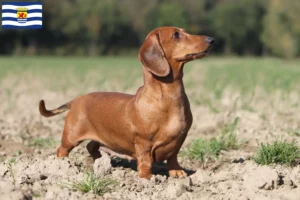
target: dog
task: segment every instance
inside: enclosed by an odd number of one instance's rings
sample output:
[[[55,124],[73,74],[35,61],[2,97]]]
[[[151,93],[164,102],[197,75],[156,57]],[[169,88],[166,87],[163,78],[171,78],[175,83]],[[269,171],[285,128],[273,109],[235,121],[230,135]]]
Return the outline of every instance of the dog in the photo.
[[[136,159],[139,178],[151,179],[151,168],[154,163],[166,160],[170,177],[183,177],[188,176],[180,166],[177,159],[177,155],[183,143],[192,124],[193,119],[188,98],[185,92],[183,81],[183,68],[186,63],[193,60],[202,58],[208,54],[214,42],[213,38],[205,36],[188,34],[184,29],[173,27],[160,27],[150,32],[147,36],[139,51],[138,58],[143,65],[143,71],[144,85],[139,88],[135,95],[111,92],[96,92],[78,97],[59,107],[53,110],[46,110],[45,103],[42,99],[39,104],[39,110],[41,114],[46,117],[50,117],[69,110],[66,117],[61,144],[57,151],[57,157],[67,157],[72,149],[78,145],[82,140],[93,140],[88,144],[87,148],[92,157],[96,159],[101,156],[99,150],[101,148],[107,151],[128,159]]]

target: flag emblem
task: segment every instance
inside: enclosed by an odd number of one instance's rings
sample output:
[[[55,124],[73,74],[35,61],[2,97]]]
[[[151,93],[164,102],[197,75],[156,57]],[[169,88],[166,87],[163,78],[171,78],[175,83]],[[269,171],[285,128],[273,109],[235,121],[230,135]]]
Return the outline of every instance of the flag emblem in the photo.
[[[29,10],[25,7],[20,7],[18,8],[17,9],[17,21],[20,23],[25,23],[27,20],[27,10]]]
[[[42,27],[42,3],[38,2],[3,2],[2,5],[2,28],[5,29],[20,29],[18,28],[27,29],[41,29]]]

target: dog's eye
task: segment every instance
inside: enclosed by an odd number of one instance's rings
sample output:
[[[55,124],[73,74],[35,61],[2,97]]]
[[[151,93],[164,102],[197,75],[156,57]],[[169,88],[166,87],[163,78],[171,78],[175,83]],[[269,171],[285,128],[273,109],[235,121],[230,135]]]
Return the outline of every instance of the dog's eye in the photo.
[[[174,40],[175,39],[177,39],[181,38],[181,36],[179,32],[177,30],[173,35]]]

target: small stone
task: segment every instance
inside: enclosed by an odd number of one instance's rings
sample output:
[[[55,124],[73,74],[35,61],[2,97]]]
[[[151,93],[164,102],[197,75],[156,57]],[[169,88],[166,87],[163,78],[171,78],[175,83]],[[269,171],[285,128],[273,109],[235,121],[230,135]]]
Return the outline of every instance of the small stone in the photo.
[[[40,176],[40,180],[46,180],[48,177],[42,174]]]
[[[166,190],[168,196],[173,197],[180,197],[184,191],[184,185],[182,184],[176,183],[178,184],[171,183],[173,184],[169,184]]]
[[[163,175],[158,175],[154,178],[156,178],[156,182],[159,183],[165,183],[167,180],[167,176],[165,175],[161,176]]]
[[[238,158],[240,159],[235,159],[231,162],[234,163],[244,163],[245,160],[242,158]]]
[[[185,177],[183,178],[179,178],[181,179],[175,178],[169,178],[168,181],[169,184],[166,191],[167,191],[168,195],[169,195],[173,197],[180,197],[183,193],[183,192],[187,191],[191,191],[192,182],[190,177]]]
[[[209,182],[211,179],[211,178],[208,173],[201,169],[198,169],[194,174],[190,176],[192,184],[198,185],[202,185],[201,184]]]
[[[276,187],[275,183],[277,183],[278,176],[276,172],[272,169],[271,168],[266,166],[262,166],[244,175],[244,187],[245,187],[249,190],[254,190],[261,189],[268,190],[272,190]]]
[[[297,184],[296,186],[295,184],[291,179],[289,182],[289,185],[292,189],[297,188]]]
[[[111,160],[107,153],[104,153],[103,151],[101,158],[96,159],[94,164],[93,167],[94,172],[96,176],[97,177],[101,177],[110,173],[112,167],[111,162]]]
[[[189,187],[193,185],[190,177],[183,177],[185,178],[178,179],[178,183],[182,184],[183,185],[187,188],[191,188]]]
[[[118,170],[118,169],[112,172],[112,174],[113,177],[121,178],[125,177],[125,171],[123,170]]]
[[[150,180],[150,182],[156,184],[165,183],[167,181],[167,177],[164,175],[165,176],[159,175],[153,175]]]
[[[125,183],[123,181],[120,185],[120,187],[124,187],[125,185]]]

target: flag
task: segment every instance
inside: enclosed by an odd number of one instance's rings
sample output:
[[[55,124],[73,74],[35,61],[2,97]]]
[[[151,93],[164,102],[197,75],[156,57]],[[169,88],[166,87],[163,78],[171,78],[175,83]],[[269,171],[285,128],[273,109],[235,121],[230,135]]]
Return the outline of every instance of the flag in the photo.
[[[5,29],[41,29],[42,27],[42,3],[40,2],[3,2],[2,5],[2,28]]]

